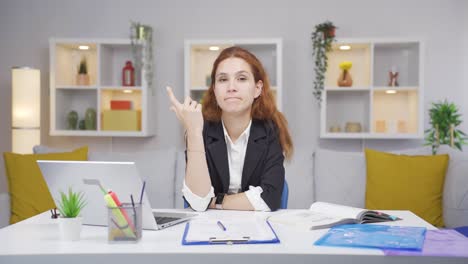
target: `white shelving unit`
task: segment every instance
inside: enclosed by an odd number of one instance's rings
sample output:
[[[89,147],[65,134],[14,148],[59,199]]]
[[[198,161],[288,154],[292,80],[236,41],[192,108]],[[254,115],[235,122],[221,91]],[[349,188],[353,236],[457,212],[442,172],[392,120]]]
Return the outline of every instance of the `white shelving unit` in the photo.
[[[423,79],[423,44],[420,40],[408,39],[339,39],[332,45],[332,50],[329,54],[328,68],[325,77],[325,89],[323,94],[321,112],[321,138],[349,138],[410,139],[423,138],[423,92],[424,88]],[[338,87],[337,83],[340,73],[339,64],[343,61],[351,61],[353,65],[349,71],[353,80],[353,85],[349,87]],[[389,71],[396,67],[399,85],[389,87]],[[359,124],[362,132],[346,132],[346,127],[350,123]],[[341,50],[340,47],[345,45],[350,46],[350,50]]]
[[[209,39],[199,40],[191,39],[185,40],[184,61],[185,66],[184,73],[184,92],[185,96],[189,96],[195,100],[200,101],[204,93],[208,88],[209,84],[207,79],[210,75],[214,61],[223,49],[232,46],[239,46],[248,50],[254,54],[261,62],[267,72],[270,82],[271,88],[275,96],[278,109],[281,111],[282,107],[282,40],[277,38],[272,39]],[[208,48],[217,46],[219,50],[213,51]]]
[[[50,46],[50,136],[101,136],[124,137],[146,137],[155,135],[155,128],[151,116],[153,105],[153,94],[144,77],[144,68],[139,75],[135,73],[135,86],[122,86],[121,80],[122,76],[122,69],[127,61],[131,61],[135,68],[135,64],[132,54],[132,47],[130,39],[60,39],[54,38],[49,40]],[[105,130],[103,124],[103,111],[110,110],[110,100],[122,100],[131,101],[132,109],[138,112],[138,128],[134,130],[123,131],[113,130]],[[96,130],[75,130],[67,129],[67,114],[73,110],[77,112],[80,120],[85,118],[85,113],[88,108],[96,109]],[[79,61],[86,56],[90,84],[85,86],[76,84],[76,77]],[[142,43],[137,43],[136,52],[143,52]],[[88,46],[88,50],[79,49],[80,44]]]

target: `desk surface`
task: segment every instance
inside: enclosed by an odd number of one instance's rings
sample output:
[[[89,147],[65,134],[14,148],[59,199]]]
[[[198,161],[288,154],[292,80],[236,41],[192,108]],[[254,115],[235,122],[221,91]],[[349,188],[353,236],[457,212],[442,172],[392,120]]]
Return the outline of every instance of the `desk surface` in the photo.
[[[370,263],[467,263],[466,259],[448,258],[404,257],[395,257],[383,256],[382,250],[313,246],[314,242],[329,229],[310,231],[299,230],[286,225],[271,223],[282,243],[277,244],[186,246],[181,245],[181,240],[185,224],[180,224],[163,230],[155,231],[144,230],[142,240],[136,244],[108,244],[107,239],[107,227],[89,226],[83,225],[80,241],[61,241],[57,220],[51,219],[49,211],[39,215],[16,224],[0,229],[0,263],[25,263],[29,262],[52,263],[58,262],[77,263],[93,262],[120,263],[144,262],[153,263],[161,261],[170,261],[174,263],[194,263],[194,257],[198,263],[227,263],[244,261],[259,263],[301,263],[313,261],[331,263],[353,262],[358,260],[360,264]],[[213,217],[219,219],[234,217],[256,217],[265,218],[272,214],[278,213],[226,211],[210,210],[199,215],[199,217]],[[389,225],[412,226],[420,226],[431,229],[435,228],[409,211],[385,211],[404,219],[401,221],[385,223]]]

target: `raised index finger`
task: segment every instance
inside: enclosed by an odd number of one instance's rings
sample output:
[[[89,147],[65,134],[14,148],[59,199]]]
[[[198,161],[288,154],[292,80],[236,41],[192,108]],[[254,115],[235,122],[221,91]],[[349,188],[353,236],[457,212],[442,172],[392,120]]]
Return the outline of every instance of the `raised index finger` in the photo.
[[[171,102],[174,106],[179,107],[181,106],[181,103],[177,100],[172,91],[172,88],[168,86],[167,85],[166,89]]]

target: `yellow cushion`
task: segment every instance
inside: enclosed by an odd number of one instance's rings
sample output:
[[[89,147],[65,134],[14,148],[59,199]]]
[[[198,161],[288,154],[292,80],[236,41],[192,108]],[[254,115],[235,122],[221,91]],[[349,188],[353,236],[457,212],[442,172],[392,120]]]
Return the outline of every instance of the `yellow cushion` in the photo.
[[[398,155],[366,149],[367,182],[366,185],[366,208],[370,209],[391,210],[409,210],[433,225],[441,227],[444,226],[442,215],[442,196],[444,181],[449,159],[449,155],[421,156],[416,156]]]
[[[4,158],[9,187],[11,210],[10,225],[56,207],[38,166],[36,160],[78,160],[80,161],[87,160],[88,147],[82,147],[71,152],[61,153],[33,154],[27,154],[3,153]]]

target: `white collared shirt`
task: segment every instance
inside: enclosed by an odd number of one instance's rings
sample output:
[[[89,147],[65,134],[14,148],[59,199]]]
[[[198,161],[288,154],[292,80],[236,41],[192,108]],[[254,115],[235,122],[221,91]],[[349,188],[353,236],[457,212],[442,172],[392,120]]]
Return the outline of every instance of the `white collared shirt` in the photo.
[[[227,149],[229,169],[230,179],[228,194],[238,193],[241,189],[242,174],[248,142],[252,120],[250,120],[250,123],[235,142],[232,141],[224,125],[224,122],[222,122]],[[202,211],[208,207],[212,197],[214,197],[214,189],[212,186],[209,192],[205,197],[201,197],[195,194],[193,194],[186,184],[184,179],[182,192],[192,208],[198,211]],[[256,211],[272,211],[261,197],[263,190],[260,186],[249,186],[249,190],[244,192],[249,201]]]

